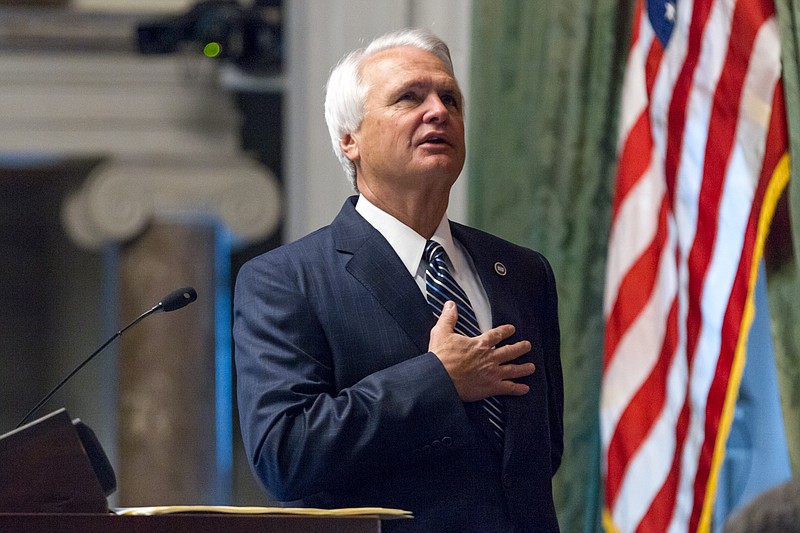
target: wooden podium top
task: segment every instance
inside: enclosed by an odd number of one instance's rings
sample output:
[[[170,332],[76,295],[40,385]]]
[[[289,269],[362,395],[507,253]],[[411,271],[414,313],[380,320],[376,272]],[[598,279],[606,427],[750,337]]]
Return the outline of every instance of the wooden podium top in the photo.
[[[144,516],[121,516],[110,514],[26,514],[0,513],[0,532],[49,533],[56,531],[63,533],[249,533],[381,533],[380,519],[373,517],[320,517],[191,513]]]

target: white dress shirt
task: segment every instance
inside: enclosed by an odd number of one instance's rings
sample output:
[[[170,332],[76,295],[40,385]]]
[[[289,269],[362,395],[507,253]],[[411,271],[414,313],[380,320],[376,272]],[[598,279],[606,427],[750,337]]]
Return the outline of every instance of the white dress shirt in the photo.
[[[422,256],[427,240],[402,222],[374,205],[362,196],[359,196],[355,209],[368,222],[383,235],[395,251],[409,272],[414,278],[423,295],[426,296],[425,274],[427,263]],[[449,258],[448,266],[451,274],[467,295],[475,312],[481,332],[492,328],[491,311],[489,302],[472,260],[460,244],[453,239],[446,213],[431,239],[442,245]]]

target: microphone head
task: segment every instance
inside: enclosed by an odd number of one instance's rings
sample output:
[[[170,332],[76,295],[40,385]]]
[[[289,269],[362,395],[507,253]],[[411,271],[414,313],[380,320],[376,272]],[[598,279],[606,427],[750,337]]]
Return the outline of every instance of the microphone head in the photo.
[[[167,312],[182,308],[193,302],[197,299],[197,294],[194,288],[190,287],[185,287],[172,292],[163,298],[161,302],[158,305],[162,311]]]

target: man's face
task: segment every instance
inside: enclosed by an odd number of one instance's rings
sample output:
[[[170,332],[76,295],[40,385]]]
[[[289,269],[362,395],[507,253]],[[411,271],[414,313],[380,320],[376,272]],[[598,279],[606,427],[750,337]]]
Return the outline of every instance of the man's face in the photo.
[[[409,46],[382,51],[368,58],[362,66],[362,77],[367,89],[364,118],[358,130],[343,139],[343,148],[350,159],[356,163],[359,188],[365,185],[374,191],[388,187],[395,192],[409,189],[415,191],[449,191],[462,169],[465,159],[463,108],[463,98],[457,83],[437,56]]]

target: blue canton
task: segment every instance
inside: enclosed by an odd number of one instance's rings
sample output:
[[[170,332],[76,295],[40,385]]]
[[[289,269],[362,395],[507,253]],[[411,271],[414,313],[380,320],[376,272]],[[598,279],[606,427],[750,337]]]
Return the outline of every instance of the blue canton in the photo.
[[[647,0],[647,12],[650,23],[657,37],[665,49],[674,27],[677,11],[677,0]]]

